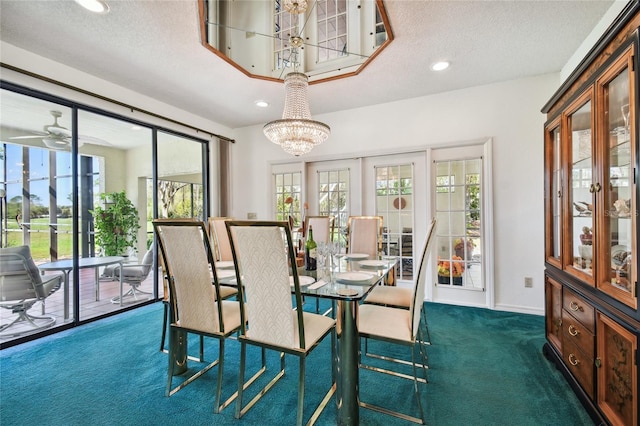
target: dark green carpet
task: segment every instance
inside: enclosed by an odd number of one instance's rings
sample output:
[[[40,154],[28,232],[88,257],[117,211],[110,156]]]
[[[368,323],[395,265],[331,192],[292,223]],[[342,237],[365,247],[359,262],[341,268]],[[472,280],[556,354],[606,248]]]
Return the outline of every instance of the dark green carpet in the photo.
[[[294,424],[297,382],[297,359],[287,359],[288,373],[240,422],[233,418],[233,405],[218,415],[212,413],[216,368],[170,398],[164,397],[167,357],[158,351],[162,306],[156,304],[39,340],[0,351],[0,425],[154,425],[158,424],[283,425]],[[429,349],[429,384],[421,389],[429,425],[588,425],[592,422],[560,374],[540,353],[544,341],[544,317],[426,303],[433,345]],[[411,411],[415,409],[411,382],[362,371],[360,384],[362,400]],[[308,417],[330,384],[329,363],[330,340],[326,339],[308,359],[305,416]],[[237,341],[229,341],[223,396],[231,395],[237,384]],[[363,425],[396,425],[407,423],[361,408],[360,420]],[[330,403],[318,422],[321,426],[335,424],[336,404]],[[217,343],[211,339],[206,350],[212,360],[217,355]],[[250,350],[249,354],[255,366],[258,362],[258,350]],[[374,350],[400,353],[376,343]],[[278,360],[271,354],[269,364],[275,368]]]

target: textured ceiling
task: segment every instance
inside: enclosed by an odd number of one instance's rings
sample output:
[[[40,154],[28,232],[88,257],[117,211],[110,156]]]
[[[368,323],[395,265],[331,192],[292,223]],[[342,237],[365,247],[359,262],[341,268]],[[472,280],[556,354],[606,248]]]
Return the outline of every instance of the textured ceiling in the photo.
[[[90,14],[71,0],[27,1],[0,0],[0,37],[2,41],[88,73],[232,128],[262,123],[281,117],[285,92],[281,83],[251,79],[200,45],[197,2],[193,0],[157,1],[110,0],[110,13],[103,15]],[[497,82],[559,71],[614,1],[523,1],[437,1],[385,0],[385,5],[396,40],[357,76],[309,86],[311,113],[315,115]],[[431,63],[441,59],[452,61],[451,69],[437,75],[429,69]],[[268,109],[258,109],[253,105],[258,98],[272,103]],[[7,62],[0,51],[0,61]]]

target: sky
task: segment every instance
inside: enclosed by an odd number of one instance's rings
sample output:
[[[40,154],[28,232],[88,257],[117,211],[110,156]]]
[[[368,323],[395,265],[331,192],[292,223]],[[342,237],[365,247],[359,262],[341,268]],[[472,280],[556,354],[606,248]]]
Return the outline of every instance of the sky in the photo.
[[[38,197],[42,205],[48,206],[49,189],[50,153],[55,154],[57,183],[57,206],[70,206],[71,202],[69,198],[72,191],[71,168],[71,153],[66,151],[51,151],[42,148],[30,147],[28,150],[29,154],[30,176],[30,192]],[[0,164],[0,170],[4,176],[6,172],[6,185],[7,201],[11,201],[14,197],[22,195],[22,177],[24,161],[23,156],[23,145],[6,144],[5,161]]]

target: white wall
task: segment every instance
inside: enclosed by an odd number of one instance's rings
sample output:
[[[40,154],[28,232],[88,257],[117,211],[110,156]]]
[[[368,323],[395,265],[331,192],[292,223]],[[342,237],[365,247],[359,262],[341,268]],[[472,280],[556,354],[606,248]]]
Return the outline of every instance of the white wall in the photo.
[[[559,74],[551,74],[462,90],[313,117],[331,125],[332,134],[326,143],[314,149],[304,160],[362,156],[368,153],[431,147],[454,146],[462,141],[493,137],[493,161],[495,244],[495,305],[497,309],[544,314],[543,129],[545,118],[540,110],[560,84]],[[270,164],[294,159],[264,137],[261,126],[252,126],[233,131],[237,143],[232,146],[232,216],[244,219],[248,212],[258,212],[258,218],[270,219]],[[533,276],[534,288],[524,289],[523,276]]]
[[[589,52],[593,46],[597,43],[601,36],[605,33],[607,29],[629,2],[628,0],[615,0],[611,6],[597,24],[589,35],[585,39],[564,66],[561,71],[561,80],[563,81],[567,79],[574,70]]]

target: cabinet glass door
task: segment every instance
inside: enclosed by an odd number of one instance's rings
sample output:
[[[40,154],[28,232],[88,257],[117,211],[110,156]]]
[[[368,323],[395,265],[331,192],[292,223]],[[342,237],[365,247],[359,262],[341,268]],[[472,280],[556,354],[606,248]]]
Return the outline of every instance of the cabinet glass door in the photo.
[[[564,262],[568,271],[585,281],[593,286],[593,213],[594,209],[593,180],[592,106],[591,97],[591,92],[587,92],[575,102],[566,117],[568,130],[569,170],[567,218],[569,233],[566,237]]]
[[[597,246],[601,253],[598,276],[598,287],[619,300],[635,308],[637,304],[634,285],[635,279],[635,234],[634,225],[637,219],[633,213],[637,211],[634,203],[635,186],[633,176],[634,154],[635,128],[631,125],[635,120],[630,95],[633,82],[630,71],[631,49],[627,54],[622,56],[603,77],[598,86],[599,94],[602,101],[602,119],[606,133],[602,134],[601,152],[603,168],[602,185],[596,188],[601,194],[603,214],[598,215],[602,222],[599,226],[601,230],[597,237]]]
[[[547,214],[546,219],[547,226],[546,249],[545,249],[547,261],[561,268],[562,230],[561,204],[562,196],[562,175],[561,148],[561,137],[559,120],[557,120],[546,128],[546,141],[545,145],[546,149],[547,179],[546,197],[545,201]]]

